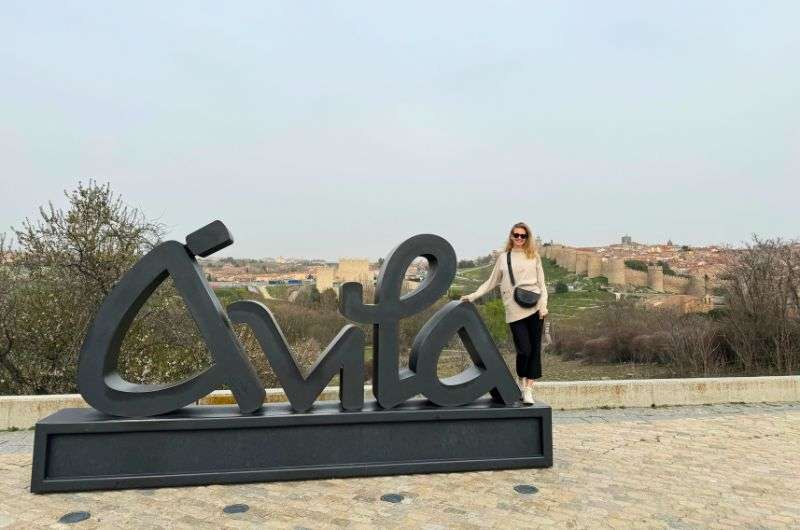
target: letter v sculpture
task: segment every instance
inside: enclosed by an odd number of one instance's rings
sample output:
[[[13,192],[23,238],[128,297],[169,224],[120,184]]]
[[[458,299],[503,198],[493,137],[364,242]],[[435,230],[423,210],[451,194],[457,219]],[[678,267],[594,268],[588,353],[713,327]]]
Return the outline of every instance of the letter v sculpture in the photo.
[[[276,320],[267,306],[253,300],[237,301],[224,309],[203,275],[195,257],[207,257],[233,243],[233,238],[223,222],[217,220],[188,235],[185,244],[175,241],[162,243],[143,256],[119,281],[101,305],[89,329],[79,359],[77,385],[89,408],[64,409],[36,423],[31,492],[94,490],[516,468],[552,466],[552,410],[547,404],[521,405],[518,386],[474,305],[454,300],[441,306],[415,335],[406,367],[401,367],[400,321],[439,303],[446,295],[457,271],[454,248],[440,236],[424,234],[411,237],[389,252],[378,275],[373,302],[364,301],[361,283],[343,283],[339,292],[340,313],[354,323],[372,324],[372,399],[365,401],[365,334],[356,324],[345,325],[308,371],[299,366]],[[211,366],[175,383],[143,384],[127,381],[118,370],[120,349],[133,321],[149,297],[169,276],[175,284],[211,355]],[[266,392],[232,326],[247,326],[283,388],[289,403],[266,404]],[[440,355],[457,335],[473,363],[459,374],[440,379],[438,369]],[[420,256],[427,261],[428,273],[418,288],[407,294],[401,293],[408,267]],[[228,387],[237,406],[196,404],[207,395]],[[315,401],[337,375],[339,401]]]

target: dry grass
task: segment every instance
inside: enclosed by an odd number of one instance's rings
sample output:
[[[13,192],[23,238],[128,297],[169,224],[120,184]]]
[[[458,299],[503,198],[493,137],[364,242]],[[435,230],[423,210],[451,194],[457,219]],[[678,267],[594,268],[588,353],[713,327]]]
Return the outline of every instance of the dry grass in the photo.
[[[596,363],[577,360],[565,360],[557,355],[544,353],[542,357],[543,376],[541,381],[572,381],[595,380],[641,379],[681,377],[681,374],[666,366],[653,363]],[[465,351],[463,354],[451,353],[442,356],[439,365],[439,377],[445,377],[453,375],[464,369],[469,361]],[[512,374],[514,375],[515,353],[505,353],[504,358]]]

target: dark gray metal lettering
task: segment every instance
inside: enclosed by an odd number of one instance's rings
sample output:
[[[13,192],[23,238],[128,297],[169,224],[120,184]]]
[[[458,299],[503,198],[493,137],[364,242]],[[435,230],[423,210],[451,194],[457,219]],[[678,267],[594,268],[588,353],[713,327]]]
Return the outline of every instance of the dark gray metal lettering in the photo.
[[[242,412],[251,413],[262,407],[265,391],[255,371],[244,354],[221,305],[206,281],[194,257],[194,251],[207,255],[230,244],[233,237],[219,220],[187,236],[194,250],[176,241],[169,241],[159,245],[142,258],[118,283],[103,303],[89,330],[81,351],[78,372],[78,387],[85,400],[93,407],[107,414],[132,417],[157,415],[170,412],[190,404],[224,384],[229,385]],[[136,315],[148,298],[168,276],[172,277],[212,356],[214,365],[178,383],[145,385],[128,382],[117,371],[121,343]]]
[[[274,317],[267,307],[256,301],[237,301],[226,308],[233,323],[249,325],[255,335],[261,348],[278,378],[293,409],[299,412],[308,411],[325,387],[336,374],[340,374],[339,396],[342,409],[347,410],[361,410],[364,403],[364,389],[363,385],[365,337],[361,329],[353,325],[348,325],[343,328],[320,356],[309,372],[308,376],[304,377],[289,349],[286,339]]]
[[[491,390],[494,398],[512,405],[519,397],[520,393],[485,327],[473,307],[458,309],[466,304],[447,305],[433,317],[431,325],[424,327],[415,343],[417,347],[413,363],[408,369],[399,369],[398,331],[400,320],[426,309],[447,292],[455,274],[457,262],[454,248],[444,239],[431,233],[411,237],[392,250],[386,258],[378,276],[374,304],[364,304],[362,284],[350,282],[340,286],[340,311],[346,318],[363,323],[373,323],[373,391],[379,404],[385,408],[392,408],[420,392],[431,391],[436,399],[451,405],[467,404],[481,394],[474,395],[480,388],[485,392]],[[457,331],[468,346],[471,358],[476,361],[475,371],[469,371],[441,384],[436,384],[436,362],[442,347]],[[428,274],[420,286],[410,294],[400,295],[407,268],[419,256],[428,261]],[[429,357],[435,357],[432,365]]]
[[[221,221],[217,220],[186,236],[186,246],[193,255],[203,257],[209,256],[224,248],[233,244],[233,238],[227,227]]]
[[[516,403],[520,397],[520,390],[473,304],[465,302],[453,301],[442,308],[424,325],[415,338],[410,355],[409,368],[417,374],[417,383],[419,391],[435,404],[442,406],[455,406],[472,402],[489,391],[494,401],[510,404]],[[443,349],[457,332],[474,364],[460,373],[441,380],[437,375],[437,363]]]
[[[411,237],[393,249],[386,258],[379,273],[376,285],[374,304],[363,304],[363,289],[360,283],[349,282],[340,286],[340,312],[347,318],[360,323],[373,323],[373,392],[379,404],[385,408],[392,408],[418,393],[414,372],[407,369],[399,370],[398,326],[400,319],[416,314],[431,305],[446,293],[455,275],[457,260],[452,246],[441,237],[430,234],[422,234]],[[400,296],[406,271],[413,260],[421,256],[428,261],[428,274],[419,287],[411,293]]]

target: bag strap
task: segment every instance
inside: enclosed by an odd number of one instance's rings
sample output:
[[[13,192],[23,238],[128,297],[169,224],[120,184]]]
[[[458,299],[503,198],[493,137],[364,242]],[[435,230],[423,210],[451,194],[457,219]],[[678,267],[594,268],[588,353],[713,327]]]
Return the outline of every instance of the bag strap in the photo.
[[[515,285],[515,281],[512,267],[511,262],[511,255],[510,251],[506,251],[507,259],[507,263],[510,279],[513,288]]]

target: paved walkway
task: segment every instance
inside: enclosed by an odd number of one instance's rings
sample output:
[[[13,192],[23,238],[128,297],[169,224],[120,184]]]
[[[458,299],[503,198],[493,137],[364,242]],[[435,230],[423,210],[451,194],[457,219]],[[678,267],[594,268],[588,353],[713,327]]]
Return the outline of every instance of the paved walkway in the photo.
[[[800,528],[800,403],[775,405],[746,405],[554,412],[555,465],[552,469],[462,473],[200,487],[37,495],[29,494],[31,432],[0,433],[0,528],[214,528],[231,527],[334,528],[338,527],[505,528],[540,527],[586,528]],[[86,511],[90,518],[70,526],[57,523],[64,514]]]

